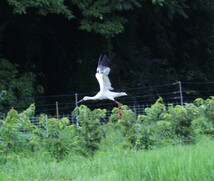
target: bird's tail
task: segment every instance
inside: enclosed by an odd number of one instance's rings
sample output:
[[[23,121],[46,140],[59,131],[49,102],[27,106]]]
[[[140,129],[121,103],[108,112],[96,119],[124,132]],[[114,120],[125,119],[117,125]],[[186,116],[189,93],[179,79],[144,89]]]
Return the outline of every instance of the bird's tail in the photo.
[[[126,96],[128,95],[124,92],[118,92],[116,96],[117,97]]]

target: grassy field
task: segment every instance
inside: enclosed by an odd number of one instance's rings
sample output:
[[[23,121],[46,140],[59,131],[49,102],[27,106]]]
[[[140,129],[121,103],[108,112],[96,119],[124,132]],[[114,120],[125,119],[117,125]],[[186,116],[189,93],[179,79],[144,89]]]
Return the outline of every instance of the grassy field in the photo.
[[[180,145],[158,148],[148,151],[128,151],[118,147],[111,148],[104,151],[100,150],[93,158],[86,158],[79,156],[70,155],[60,162],[57,162],[52,159],[48,153],[36,153],[27,156],[21,155],[11,155],[8,159],[9,161],[5,164],[0,166],[0,181],[30,181],[34,180],[43,181],[60,181],[64,180],[87,181],[147,181],[214,181],[214,156],[213,152],[214,148],[214,141],[210,140],[206,140],[195,145]]]

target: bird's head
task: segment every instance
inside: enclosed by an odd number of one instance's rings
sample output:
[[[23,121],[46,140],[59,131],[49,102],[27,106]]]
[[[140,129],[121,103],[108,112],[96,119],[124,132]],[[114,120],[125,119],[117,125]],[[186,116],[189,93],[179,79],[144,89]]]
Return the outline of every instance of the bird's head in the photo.
[[[88,96],[84,96],[83,98],[83,102],[84,101],[90,100],[90,97]]]
[[[77,102],[77,104],[82,102],[85,101],[90,100],[90,97],[89,96],[85,96],[85,98],[84,96],[82,100],[81,98],[81,100]]]

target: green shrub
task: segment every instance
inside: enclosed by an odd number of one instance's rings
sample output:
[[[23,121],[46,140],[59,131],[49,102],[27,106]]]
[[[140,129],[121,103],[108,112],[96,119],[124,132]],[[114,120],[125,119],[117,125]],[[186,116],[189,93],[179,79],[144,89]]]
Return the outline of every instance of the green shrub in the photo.
[[[35,109],[35,105],[31,105],[28,109],[23,112],[19,114],[16,110],[12,109],[8,112],[6,117],[4,121],[1,121],[0,132],[0,139],[1,139],[0,143],[0,147],[1,153],[5,154],[6,155],[11,152],[16,152],[27,151],[29,148],[29,134],[34,128],[30,121],[31,115],[32,117]],[[28,114],[30,112],[33,114]]]
[[[189,143],[194,142],[194,137],[192,128],[191,123],[194,117],[191,113],[192,113],[192,110],[190,109],[188,104],[187,104],[184,106],[178,105],[174,106],[170,106],[168,109],[168,111],[171,116],[171,120],[172,128],[175,134],[176,135],[180,137],[183,141],[185,143]]]
[[[139,130],[138,133],[138,144],[141,145],[140,148],[149,149],[150,149],[156,144],[161,143],[161,139],[163,139],[163,136],[167,136],[165,134],[167,130],[168,128],[167,126],[167,129],[162,125],[160,128],[160,122],[163,118],[164,115],[166,115],[166,108],[163,102],[162,98],[159,98],[152,106],[145,109],[145,114],[141,115],[138,115],[138,117],[137,121],[140,126],[139,125],[138,127],[138,131],[141,126],[140,132]]]
[[[145,121],[149,123],[153,122],[157,122],[157,121],[161,120],[161,116],[166,112],[166,108],[163,102],[162,98],[159,98],[151,107],[145,108],[145,112],[146,118],[145,116]]]
[[[193,128],[196,132],[198,134],[205,134],[213,137],[214,135],[214,97],[211,97],[211,98],[204,100],[201,98],[199,98],[194,101],[198,108],[199,113],[198,114],[198,115],[192,123]]]
[[[163,145],[183,143],[189,144],[194,142],[203,137],[213,137],[214,133],[214,97],[205,100],[197,98],[193,104],[177,105],[173,105],[165,106],[160,97],[152,106],[145,109],[143,114],[137,116],[128,106],[122,104],[120,112],[122,117],[118,121],[118,108],[114,108],[106,124],[101,124],[101,120],[105,119],[106,114],[106,110],[97,109],[91,110],[87,107],[82,105],[74,110],[79,122],[79,126],[71,125],[68,118],[63,118],[59,119],[53,118],[48,118],[44,115],[40,115],[39,125],[35,125],[31,123],[31,119],[35,111],[35,107],[32,103],[28,109],[20,113],[13,109],[9,111],[4,121],[0,119],[0,152],[6,162],[8,154],[25,153],[31,151],[36,151],[40,149],[44,151],[48,151],[57,161],[61,161],[69,153],[81,154],[85,156],[92,156],[97,152],[101,145],[103,150],[111,148],[114,149],[121,146],[125,148],[133,149],[137,150],[142,149],[150,149],[157,146]]]
[[[106,115],[106,111],[105,109],[101,110],[102,109],[96,109],[92,111],[86,106],[84,105],[80,105],[82,106],[78,107],[74,110],[77,115],[77,119],[79,120],[80,125],[78,129],[80,129],[79,130],[80,150],[83,155],[88,156],[93,156],[98,149],[102,138],[102,132],[101,128],[100,119],[105,117]]]
[[[54,158],[58,161],[62,160],[69,152],[74,151],[77,147],[78,140],[77,135],[77,130],[75,126],[73,125],[69,125],[69,119],[65,117],[61,118],[62,119],[51,118],[47,119],[46,115],[41,115],[40,118],[40,124],[45,128],[40,134],[41,138],[45,143],[45,148],[51,153]]]

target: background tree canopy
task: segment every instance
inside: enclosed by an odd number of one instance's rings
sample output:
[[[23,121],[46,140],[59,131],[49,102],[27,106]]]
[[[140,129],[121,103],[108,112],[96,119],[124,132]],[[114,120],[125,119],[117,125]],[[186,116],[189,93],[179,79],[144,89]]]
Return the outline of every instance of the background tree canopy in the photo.
[[[213,69],[214,65],[214,2],[209,0],[116,0],[114,1],[104,0],[13,0],[1,0],[0,5],[0,56],[1,60],[6,60],[10,63],[19,65],[19,69],[13,68],[9,76],[11,80],[17,82],[16,79],[21,77],[27,73],[31,75],[26,83],[19,85],[20,91],[28,86],[31,91],[27,92],[33,96],[43,93],[41,86],[44,88],[44,95],[92,91],[98,90],[97,82],[94,76],[98,58],[101,53],[107,53],[112,60],[112,70],[111,77],[114,87],[126,88],[131,87],[141,87],[150,85],[175,82],[179,80],[184,81],[208,81],[214,79]],[[4,81],[1,77],[0,85],[8,92],[10,82]],[[2,70],[1,74],[7,75],[7,71]],[[36,92],[38,86],[41,88]],[[19,96],[25,94],[18,93]]]

